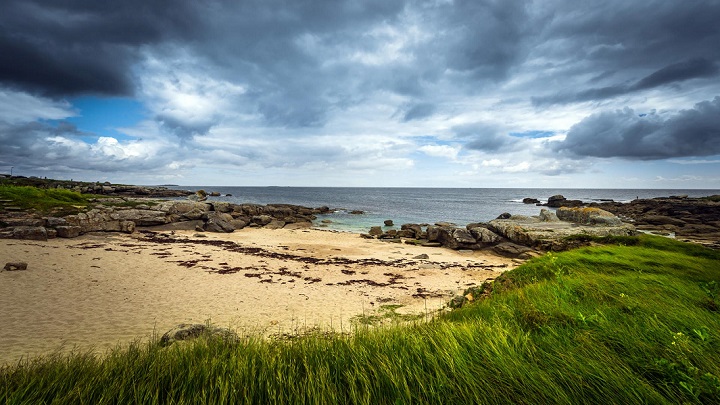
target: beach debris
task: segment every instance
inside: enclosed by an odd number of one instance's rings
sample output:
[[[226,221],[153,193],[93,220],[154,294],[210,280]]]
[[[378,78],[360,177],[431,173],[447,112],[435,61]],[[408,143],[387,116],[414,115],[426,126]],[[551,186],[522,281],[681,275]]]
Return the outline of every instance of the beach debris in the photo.
[[[237,334],[230,329],[217,327],[207,324],[191,324],[181,323],[167,332],[161,337],[159,342],[160,346],[166,347],[178,341],[183,341],[198,338],[202,336],[211,337],[220,337],[226,340],[234,341],[238,340]]]
[[[6,263],[3,269],[6,271],[12,271],[27,270],[28,263],[24,262],[9,262],[7,263]]]

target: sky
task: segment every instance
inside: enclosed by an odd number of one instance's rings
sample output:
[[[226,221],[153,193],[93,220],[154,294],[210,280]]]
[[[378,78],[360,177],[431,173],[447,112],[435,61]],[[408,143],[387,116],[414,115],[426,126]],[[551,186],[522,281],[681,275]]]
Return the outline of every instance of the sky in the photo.
[[[3,0],[0,6],[0,173],[76,180],[139,184],[258,186],[638,188],[720,188],[720,0],[655,1],[375,0],[235,0],[185,1]]]

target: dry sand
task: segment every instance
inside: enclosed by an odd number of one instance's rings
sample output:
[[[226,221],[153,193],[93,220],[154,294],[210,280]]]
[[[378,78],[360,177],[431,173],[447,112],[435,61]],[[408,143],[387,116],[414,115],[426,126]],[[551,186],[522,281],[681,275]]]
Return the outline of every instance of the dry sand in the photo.
[[[204,237],[193,237],[194,232],[85,235],[75,239],[55,239],[47,241],[0,240],[0,262],[23,261],[28,262],[28,271],[0,271],[0,364],[57,351],[93,349],[97,352],[162,333],[180,323],[203,323],[207,321],[246,333],[291,333],[310,327],[350,332],[357,316],[381,313],[383,305],[399,305],[398,313],[430,314],[441,309],[454,294],[514,267],[511,260],[478,252],[464,252],[363,239],[355,234],[316,230],[280,230],[246,229],[229,234],[206,233]],[[421,254],[429,254],[429,260],[412,259]]]

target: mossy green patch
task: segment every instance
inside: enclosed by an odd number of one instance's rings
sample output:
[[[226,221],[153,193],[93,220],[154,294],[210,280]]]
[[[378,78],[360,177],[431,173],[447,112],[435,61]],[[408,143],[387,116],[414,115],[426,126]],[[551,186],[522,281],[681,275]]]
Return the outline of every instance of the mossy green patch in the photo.
[[[88,197],[77,192],[63,189],[44,189],[28,186],[0,185],[0,199],[4,199],[11,200],[13,205],[26,210],[35,210],[43,214],[52,213],[58,214],[75,213],[82,209],[88,205]]]

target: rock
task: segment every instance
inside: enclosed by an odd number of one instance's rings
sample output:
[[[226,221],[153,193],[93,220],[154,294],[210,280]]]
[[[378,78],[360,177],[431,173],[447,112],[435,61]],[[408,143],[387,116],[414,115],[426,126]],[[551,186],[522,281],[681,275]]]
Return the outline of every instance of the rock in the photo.
[[[541,211],[539,215],[540,220],[544,222],[555,222],[560,220],[556,214],[546,209],[541,209]]]
[[[501,240],[500,236],[488,229],[484,227],[474,227],[469,230],[475,239],[477,243],[489,244],[493,244],[497,243]]]
[[[413,258],[413,259],[424,260],[429,259],[429,256],[426,254],[421,254],[414,257]]]
[[[427,237],[428,241],[433,242],[438,240],[440,231],[440,228],[436,226],[428,226],[427,229]]]
[[[221,194],[218,192],[212,192],[208,195],[214,197],[219,197]]]
[[[45,226],[48,227],[55,228],[59,226],[63,226],[67,224],[67,220],[65,218],[49,217],[45,219]]]
[[[120,231],[126,233],[133,233],[135,230],[136,226],[134,222],[132,221],[120,221],[119,225],[120,227]]]
[[[439,227],[455,227],[456,225],[455,223],[445,222],[438,222],[434,224]]]
[[[637,222],[641,223],[645,223],[653,225],[673,225],[681,227],[687,224],[686,222],[680,219],[668,216],[658,215],[645,215]]]
[[[233,211],[233,208],[231,204],[227,202],[216,202],[212,204],[213,209],[218,212],[224,213],[228,213]]]
[[[47,241],[48,237],[46,228],[40,227],[18,226],[13,229],[13,238],[17,239],[32,240],[36,240]]]
[[[556,212],[557,218],[564,221],[574,222],[578,224],[589,225],[620,226],[622,225],[622,221],[610,212],[598,208],[588,207],[581,208],[577,207],[560,207]]]
[[[245,221],[241,219],[234,219],[230,221],[230,224],[237,230],[242,229],[246,227],[248,223]]]
[[[24,262],[9,262],[5,264],[4,269],[6,271],[12,271],[27,270],[28,263]]]
[[[58,226],[55,228],[57,232],[57,236],[63,238],[74,238],[80,236],[81,228],[78,226]]]
[[[379,236],[383,234],[382,228],[379,226],[374,226],[372,227],[371,227],[368,233],[369,235],[374,236]]]
[[[501,214],[495,219],[509,219],[512,215],[509,213],[506,212]]]
[[[421,246],[426,247],[442,247],[442,244],[438,242],[425,242],[427,243],[422,243]]]
[[[209,337],[218,336],[230,340],[237,340],[238,336],[232,331],[226,328],[221,328],[203,324],[183,324],[178,325],[164,334],[160,339],[159,344],[162,346],[169,346],[175,342],[193,339],[203,336]]]
[[[161,225],[167,223],[166,214],[164,211],[152,210],[127,209],[125,210],[119,210],[115,211],[114,219],[122,221],[132,221],[138,226],[150,226]]]
[[[312,227],[312,223],[308,221],[304,221],[302,222],[298,222],[286,224],[283,229],[297,230],[298,229],[308,229]]]
[[[457,295],[453,297],[453,298],[448,304],[449,307],[454,309],[459,308],[460,308],[465,304],[467,300],[465,296],[461,295]]]
[[[349,214],[358,215],[364,214],[364,211],[360,210],[353,210],[349,212]]]
[[[206,201],[208,197],[207,193],[203,190],[202,189],[195,192],[195,193],[188,196],[188,200],[199,202]]]
[[[264,228],[269,229],[282,229],[285,225],[286,223],[283,221],[275,219],[274,218],[271,222],[264,226]]]
[[[264,226],[269,224],[269,223],[273,221],[273,217],[272,216],[263,214],[264,215],[258,215],[254,216],[251,218],[251,222],[260,226]]]
[[[532,251],[533,250],[528,247],[508,242],[497,244],[493,249],[495,252],[503,256],[514,258],[522,254]]]
[[[635,234],[635,228],[631,225],[620,222],[618,218],[606,212],[604,214],[591,210],[582,215],[577,211],[588,210],[588,208],[564,208],[557,211],[567,210],[569,217],[586,223],[584,224],[565,221],[541,221],[538,217],[512,216],[508,219],[498,219],[490,221],[488,225],[492,231],[516,244],[547,250],[563,250],[572,246],[566,238],[574,235],[601,236],[626,236]]]
[[[452,249],[456,249],[468,247],[477,243],[471,232],[465,229],[448,227],[442,226],[444,227],[438,227],[438,235],[436,240],[441,243],[445,247]]]
[[[525,204],[536,204],[540,202],[538,199],[534,198],[525,198],[521,201]]]
[[[419,224],[415,224],[407,223],[409,224],[405,224],[401,225],[401,231],[406,231],[403,233],[409,237],[420,238],[422,234],[423,233],[422,228]]]
[[[232,217],[227,214],[212,212],[208,213],[208,218],[203,227],[204,230],[209,232],[228,233],[232,232],[236,229],[231,223]]]
[[[389,227],[394,225],[393,221],[389,219],[384,221],[384,225]]]
[[[562,203],[567,200],[566,199],[563,195],[554,195],[548,198],[547,206],[556,208],[562,206]]]

